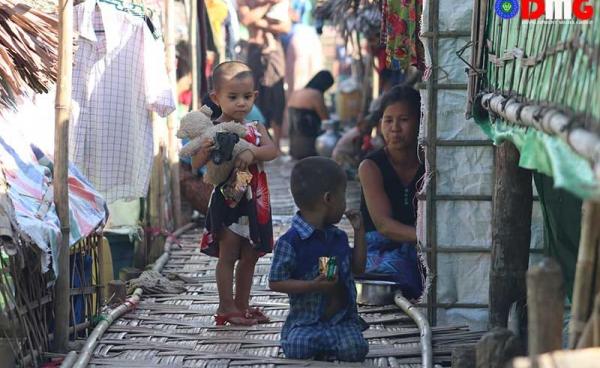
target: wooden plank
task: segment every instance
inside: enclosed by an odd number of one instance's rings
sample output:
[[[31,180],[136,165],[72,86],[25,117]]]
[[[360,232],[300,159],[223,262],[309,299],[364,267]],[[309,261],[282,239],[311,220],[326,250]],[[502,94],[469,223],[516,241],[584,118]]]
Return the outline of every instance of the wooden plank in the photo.
[[[523,351],[521,344],[516,336],[509,330],[498,328],[494,328],[483,336],[480,342],[477,343],[476,350],[476,368],[502,368],[515,357],[519,355],[522,355]]]
[[[558,263],[552,259],[546,258],[539,264],[531,268],[527,273],[527,295],[528,317],[528,351],[530,356],[534,356],[540,354],[551,351],[558,350],[562,347],[562,332],[563,326],[565,293],[562,272]]]
[[[541,355],[533,359],[527,358],[516,358],[512,363],[510,368],[597,368],[600,361],[600,349],[582,349],[584,350],[564,351],[558,351]]]
[[[582,224],[580,242],[577,261],[573,295],[573,299],[572,314],[569,327],[569,346],[572,348],[576,346],[591,311],[594,294],[593,284],[594,280],[594,265],[598,259],[598,247],[600,235],[600,228],[598,224],[600,221],[600,204],[587,201],[582,205]]]

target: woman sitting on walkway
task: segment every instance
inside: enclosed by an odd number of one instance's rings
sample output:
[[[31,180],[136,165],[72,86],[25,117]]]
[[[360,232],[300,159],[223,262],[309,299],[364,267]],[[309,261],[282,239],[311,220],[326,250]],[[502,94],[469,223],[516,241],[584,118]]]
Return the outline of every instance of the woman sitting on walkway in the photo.
[[[424,167],[419,161],[417,150],[417,140],[420,116],[420,94],[410,86],[398,85],[383,95],[381,106],[381,129],[385,143],[384,147],[368,155],[359,167],[359,176],[363,191],[361,199],[361,211],[364,218],[368,251],[366,273],[384,279],[397,282],[404,296],[410,299],[418,299],[423,294],[425,282],[425,268],[416,248],[416,202],[417,184],[423,176],[425,171]]]
[[[309,82],[305,88],[293,92],[288,102],[287,107],[288,118],[289,122],[290,156],[296,159],[301,159],[310,156],[316,156],[315,141],[321,130],[321,121],[329,118],[329,114],[325,105],[324,92],[330,88],[334,82],[332,74],[328,71],[323,70],[318,72]]]

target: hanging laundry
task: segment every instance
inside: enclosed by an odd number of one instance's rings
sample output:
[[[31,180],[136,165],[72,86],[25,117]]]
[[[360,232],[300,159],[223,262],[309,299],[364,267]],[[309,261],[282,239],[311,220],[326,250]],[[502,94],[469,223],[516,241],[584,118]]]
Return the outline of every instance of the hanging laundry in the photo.
[[[79,33],[73,71],[72,112],[69,136],[69,157],[110,203],[119,199],[129,200],[146,196],[150,179],[153,153],[153,135],[151,112],[155,112],[163,118],[175,109],[174,92],[171,88],[166,70],[163,42],[148,27],[147,18],[120,10],[115,5],[103,1],[87,0],[74,8],[75,30]]]
[[[386,66],[391,69],[396,70],[400,69],[404,71],[411,65],[422,71],[425,70],[424,49],[421,40],[419,39],[421,18],[423,5],[423,0],[382,0],[382,25],[381,34],[382,44],[386,44]]]
[[[224,28],[224,24],[228,16],[228,5],[226,1],[222,0],[205,0],[205,3],[215,44],[218,54],[220,60],[223,60],[225,56],[226,46],[226,32]]]

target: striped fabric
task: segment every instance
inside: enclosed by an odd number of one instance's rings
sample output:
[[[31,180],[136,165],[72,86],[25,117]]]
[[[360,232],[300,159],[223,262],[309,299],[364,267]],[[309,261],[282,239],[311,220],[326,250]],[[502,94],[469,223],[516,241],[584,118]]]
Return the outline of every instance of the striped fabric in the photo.
[[[14,207],[17,223],[20,232],[38,246],[42,254],[42,270],[46,273],[50,268],[50,261],[54,259],[53,270],[57,273],[56,253],[60,237],[60,224],[53,204],[52,167],[52,162],[40,149],[28,143],[20,136],[4,127],[0,138],[0,167],[8,185],[8,195]],[[70,221],[70,245],[74,244],[79,240],[94,232],[98,227],[104,223],[107,213],[105,209],[105,201],[75,166],[70,165],[68,182],[69,186]]]

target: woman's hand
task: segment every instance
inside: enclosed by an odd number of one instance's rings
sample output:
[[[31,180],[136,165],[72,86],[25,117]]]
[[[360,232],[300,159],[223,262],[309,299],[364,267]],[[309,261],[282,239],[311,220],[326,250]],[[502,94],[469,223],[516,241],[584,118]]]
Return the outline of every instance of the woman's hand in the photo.
[[[352,272],[357,275],[365,272],[366,262],[366,248],[365,230],[362,215],[359,210],[348,210],[345,214],[354,229],[354,246],[352,252]]]
[[[254,163],[255,159],[255,155],[251,148],[246,150],[245,150],[238,154],[235,159],[234,163],[234,167],[240,171],[247,171],[248,166],[253,163]]]
[[[346,217],[347,217],[351,224],[354,230],[356,231],[364,229],[364,225],[361,213],[357,210],[353,209],[354,210],[349,210],[345,212]]]

